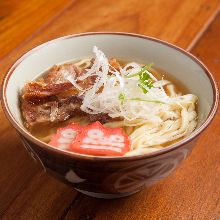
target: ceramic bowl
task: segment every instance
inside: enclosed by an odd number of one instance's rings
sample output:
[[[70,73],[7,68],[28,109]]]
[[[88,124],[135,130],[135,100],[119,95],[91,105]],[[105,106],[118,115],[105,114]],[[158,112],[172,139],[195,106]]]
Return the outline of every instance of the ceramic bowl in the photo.
[[[199,60],[189,53],[173,45],[154,38],[134,34],[124,33],[83,33],[85,34],[72,35],[59,38],[45,43],[33,49],[21,57],[10,69],[6,75],[2,87],[2,106],[7,117],[19,134],[24,145],[31,155],[42,164],[46,171],[62,181],[72,185],[77,190],[85,194],[96,197],[105,198],[116,198],[126,196],[139,191],[144,187],[151,185],[171,174],[187,156],[193,148],[195,141],[212,120],[217,110],[218,102],[218,90],[214,79],[210,72]],[[166,71],[172,75],[184,85],[192,93],[199,97],[198,110],[199,119],[197,128],[190,136],[160,151],[144,155],[129,157],[101,157],[82,155],[53,148],[37,139],[28,132],[23,125],[19,105],[19,94],[24,84],[37,76],[37,75],[55,64],[70,60],[78,59],[92,56],[92,49],[94,45],[101,49],[108,56],[145,63],[149,63],[153,62],[156,66]]]

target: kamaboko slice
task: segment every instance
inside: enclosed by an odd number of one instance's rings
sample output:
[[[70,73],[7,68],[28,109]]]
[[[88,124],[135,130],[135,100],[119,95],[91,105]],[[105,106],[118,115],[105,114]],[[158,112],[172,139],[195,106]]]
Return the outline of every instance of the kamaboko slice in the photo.
[[[71,144],[71,151],[82,154],[98,156],[123,156],[126,152],[130,151],[130,145],[131,145],[129,136],[126,134],[124,132],[121,128],[105,128],[100,122],[96,122],[87,126],[83,126],[83,128],[80,133],[76,136],[76,138]]]
[[[53,145],[51,146],[64,150],[70,150],[70,146],[71,144],[75,139],[77,135],[80,132],[81,128],[82,127],[76,124],[71,124],[63,128],[60,128],[58,129],[56,134],[52,136],[51,141],[50,140],[49,145]]]

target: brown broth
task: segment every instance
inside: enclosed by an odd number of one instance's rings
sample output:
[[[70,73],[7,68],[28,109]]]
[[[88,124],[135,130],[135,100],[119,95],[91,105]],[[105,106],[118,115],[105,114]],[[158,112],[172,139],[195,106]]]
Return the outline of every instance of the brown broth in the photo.
[[[90,123],[87,116],[82,116],[78,117],[76,116],[65,121],[57,123],[51,123],[36,125],[35,126],[31,128],[30,133],[38,139],[39,139],[47,144],[50,140],[52,135],[55,134],[58,128],[64,127],[73,122],[83,125]],[[176,92],[181,92],[179,93],[185,94],[187,93],[187,89],[182,83],[177,80],[170,74],[160,68],[154,67],[150,69],[152,70],[151,71],[155,77],[159,80],[163,78],[164,79],[172,82],[175,86],[174,88]],[[118,60],[118,61],[122,67],[126,65],[129,61]],[[164,147],[172,144],[178,141],[183,138],[170,142],[166,143],[163,145]],[[44,75],[48,73],[48,69],[39,77],[36,79],[39,80]],[[68,63],[77,63],[75,62],[65,62]],[[165,86],[164,88],[166,92],[167,91]]]

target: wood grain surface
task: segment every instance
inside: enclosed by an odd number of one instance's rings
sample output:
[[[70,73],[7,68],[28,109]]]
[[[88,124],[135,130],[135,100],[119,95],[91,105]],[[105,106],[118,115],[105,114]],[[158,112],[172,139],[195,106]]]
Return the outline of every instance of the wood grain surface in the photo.
[[[0,146],[0,219],[52,219],[113,219],[186,220],[191,219],[200,220],[220,220],[220,146],[219,127],[220,119],[219,112],[212,124],[201,137],[191,155],[174,174],[158,184],[142,191],[135,195],[127,198],[109,201],[90,198],[78,193],[44,173],[41,167],[33,161],[22,146],[18,136],[0,110],[1,131]],[[22,54],[38,44],[56,37],[76,33],[90,31],[124,31],[144,34],[160,38],[176,44],[184,48],[192,48],[192,53],[204,61],[219,81],[220,77],[220,14],[215,18],[220,5],[218,0],[188,0],[182,1],[172,0],[168,1],[162,0],[145,1],[129,0],[110,1],[98,0],[91,1],[81,0],[69,1],[65,0],[57,1],[26,0],[18,1],[0,1],[0,81],[11,64]]]
[[[23,0],[19,1],[15,0],[8,0],[6,1],[0,1],[0,43],[1,41],[0,48],[0,58],[5,55],[13,49],[20,43],[26,40],[32,34],[52,19],[61,13],[65,8],[69,6],[72,1],[70,0],[62,0],[56,1],[48,0],[50,1],[38,0]]]

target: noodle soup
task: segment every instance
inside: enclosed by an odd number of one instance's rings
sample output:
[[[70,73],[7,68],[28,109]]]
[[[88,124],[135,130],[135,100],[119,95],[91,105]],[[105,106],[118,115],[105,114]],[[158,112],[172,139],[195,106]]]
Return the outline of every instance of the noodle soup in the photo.
[[[83,59],[76,62],[69,62],[55,66],[45,72],[42,76],[31,82],[26,84],[22,91],[21,102],[21,110],[25,125],[32,135],[50,145],[57,148],[78,153],[99,156],[130,156],[148,153],[157,151],[187,136],[196,128],[197,122],[197,114],[196,105],[198,98],[192,94],[188,94],[186,89],[178,82],[165,72],[151,64],[141,64],[134,62],[126,62],[112,58],[108,59],[103,52],[96,47],[93,48],[95,57],[91,59]]]

